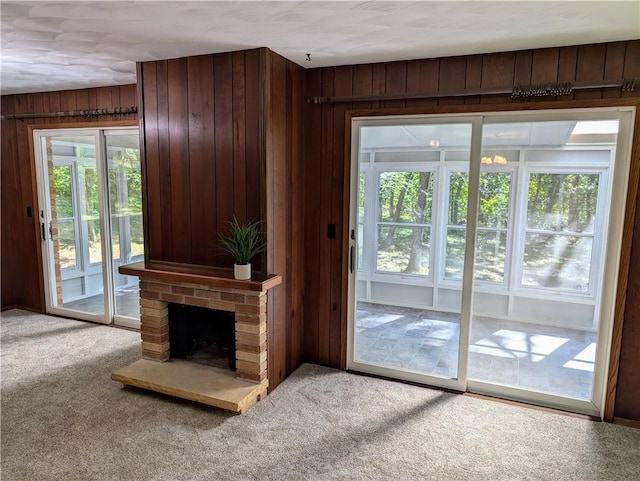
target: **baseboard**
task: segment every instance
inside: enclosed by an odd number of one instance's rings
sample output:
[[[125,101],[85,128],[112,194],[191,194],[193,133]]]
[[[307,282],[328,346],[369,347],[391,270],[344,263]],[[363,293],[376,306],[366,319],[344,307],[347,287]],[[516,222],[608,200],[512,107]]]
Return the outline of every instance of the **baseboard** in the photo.
[[[614,417],[613,419],[613,423],[616,424],[629,427],[640,429],[640,421],[638,420],[634,420],[623,418],[618,417]]]
[[[16,305],[9,305],[7,306],[2,306],[0,309],[0,311],[4,311],[14,309],[20,308]]]

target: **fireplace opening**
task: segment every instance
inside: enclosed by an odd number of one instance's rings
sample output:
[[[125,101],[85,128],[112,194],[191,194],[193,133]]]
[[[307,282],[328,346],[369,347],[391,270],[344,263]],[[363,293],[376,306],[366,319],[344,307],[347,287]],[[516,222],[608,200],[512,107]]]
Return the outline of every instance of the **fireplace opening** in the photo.
[[[235,370],[235,314],[231,312],[173,303],[168,303],[170,354],[171,358],[185,359],[189,361],[226,369]]]

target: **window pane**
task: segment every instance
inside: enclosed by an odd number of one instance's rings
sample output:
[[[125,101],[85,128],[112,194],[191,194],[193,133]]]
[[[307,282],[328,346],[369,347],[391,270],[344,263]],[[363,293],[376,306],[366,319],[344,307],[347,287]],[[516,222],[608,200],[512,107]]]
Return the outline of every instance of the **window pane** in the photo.
[[[592,237],[584,237],[550,234],[540,234],[526,233],[522,284],[526,286],[572,289],[578,291],[589,291],[589,286],[591,256],[593,241]]]
[[[509,209],[511,178],[511,173],[505,172],[482,172],[480,176],[480,190],[478,227],[487,227],[508,228],[509,220]]]
[[[68,268],[73,268],[77,267],[76,239],[75,227],[73,219],[66,219],[57,221],[58,233],[59,255],[60,267],[61,269]]]
[[[599,174],[561,174],[537,173],[530,175],[529,186],[527,216],[527,228],[533,229],[549,230],[563,232],[581,232],[589,233],[593,232],[593,224],[595,219],[598,190]]]
[[[507,236],[506,232],[494,231],[478,231],[476,242],[475,277],[476,280],[497,283],[504,283],[506,250]]]
[[[131,256],[142,256],[144,253],[144,240],[143,233],[142,214],[138,214],[130,217],[130,224],[131,246],[130,244],[131,252]]]
[[[409,227],[384,225],[378,227],[377,269],[379,272],[406,273],[429,275],[429,259],[430,227]]]
[[[433,177],[432,172],[381,172],[379,178],[379,219],[383,222],[429,224],[431,221],[431,212],[433,185]]]
[[[444,275],[445,279],[462,280],[464,258],[466,228],[448,228],[447,233],[445,271]]]
[[[53,166],[53,185],[55,198],[56,216],[59,218],[74,216],[71,166]]]
[[[101,245],[101,233],[99,220],[97,217],[94,219],[90,219],[86,221],[88,233],[89,247],[89,260],[90,264],[101,264],[102,260]]]
[[[448,220],[448,225],[466,225],[468,190],[468,172],[451,172],[450,177]]]

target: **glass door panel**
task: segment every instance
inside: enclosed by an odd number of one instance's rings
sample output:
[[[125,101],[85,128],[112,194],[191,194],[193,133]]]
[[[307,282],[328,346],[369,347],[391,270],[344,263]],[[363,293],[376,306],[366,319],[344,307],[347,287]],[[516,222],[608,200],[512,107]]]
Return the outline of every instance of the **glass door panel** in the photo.
[[[143,249],[140,160],[137,128],[131,129],[75,129],[34,131],[35,143],[37,147],[39,191],[43,232],[45,271],[47,279],[47,300],[49,312],[105,323],[115,322],[137,328],[139,316],[137,278],[119,275],[117,268],[122,264],[143,260]],[[110,231],[111,235],[104,236],[104,230]]]
[[[56,136],[42,137],[41,145],[47,173],[50,204],[50,214],[49,229],[52,256],[50,263],[54,275],[51,302],[53,306],[104,317],[105,310],[102,265],[102,252],[96,153],[95,148],[95,136],[77,136]]]
[[[481,179],[479,218],[476,247],[475,286],[468,369],[470,387],[480,387],[481,391],[553,405],[561,405],[578,401],[588,403],[594,400],[594,368],[599,325],[599,304],[604,265],[600,262],[608,229],[608,181],[615,150],[615,138],[603,145],[601,132],[593,131],[595,143],[571,143],[573,133],[582,123],[571,121],[494,124],[485,127],[483,138],[483,162],[500,154],[495,145],[510,137],[509,149],[518,149],[520,154],[501,164],[504,173],[488,173],[495,165],[483,165],[483,176],[491,175],[490,185]],[[591,128],[597,128],[597,122],[591,122]],[[516,174],[520,182],[511,181]]]
[[[122,275],[118,271],[118,266],[144,260],[144,250],[142,220],[141,170],[140,165],[138,135],[116,134],[105,136],[108,173],[107,177],[109,196],[109,206],[111,222],[111,239],[115,302],[115,315],[139,320],[139,296],[138,277]]]
[[[348,365],[352,369],[450,387],[456,387],[458,375],[458,355],[460,328],[461,276],[449,276],[448,262],[442,262],[442,253],[451,251],[452,264],[462,266],[465,244],[464,229],[448,229],[447,212],[455,212],[461,219],[465,216],[468,192],[457,188],[457,184],[451,182],[449,171],[454,168],[457,175],[467,175],[471,138],[471,124],[462,123],[440,124],[408,124],[365,127],[358,129],[357,200],[354,209],[354,232],[357,228],[355,292],[355,314],[352,321],[353,345]],[[454,157],[446,158],[444,149],[457,149]]]

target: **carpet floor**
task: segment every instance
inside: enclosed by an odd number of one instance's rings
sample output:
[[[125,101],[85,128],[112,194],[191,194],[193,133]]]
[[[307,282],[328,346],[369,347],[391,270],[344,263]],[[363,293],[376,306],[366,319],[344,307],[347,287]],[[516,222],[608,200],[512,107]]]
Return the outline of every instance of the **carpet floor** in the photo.
[[[1,314],[1,480],[14,480],[482,480],[640,480],[640,430],[384,380],[370,378],[309,364],[303,365],[265,399],[243,416],[123,386],[110,380],[111,372],[140,358],[139,333],[105,326],[12,310]]]

